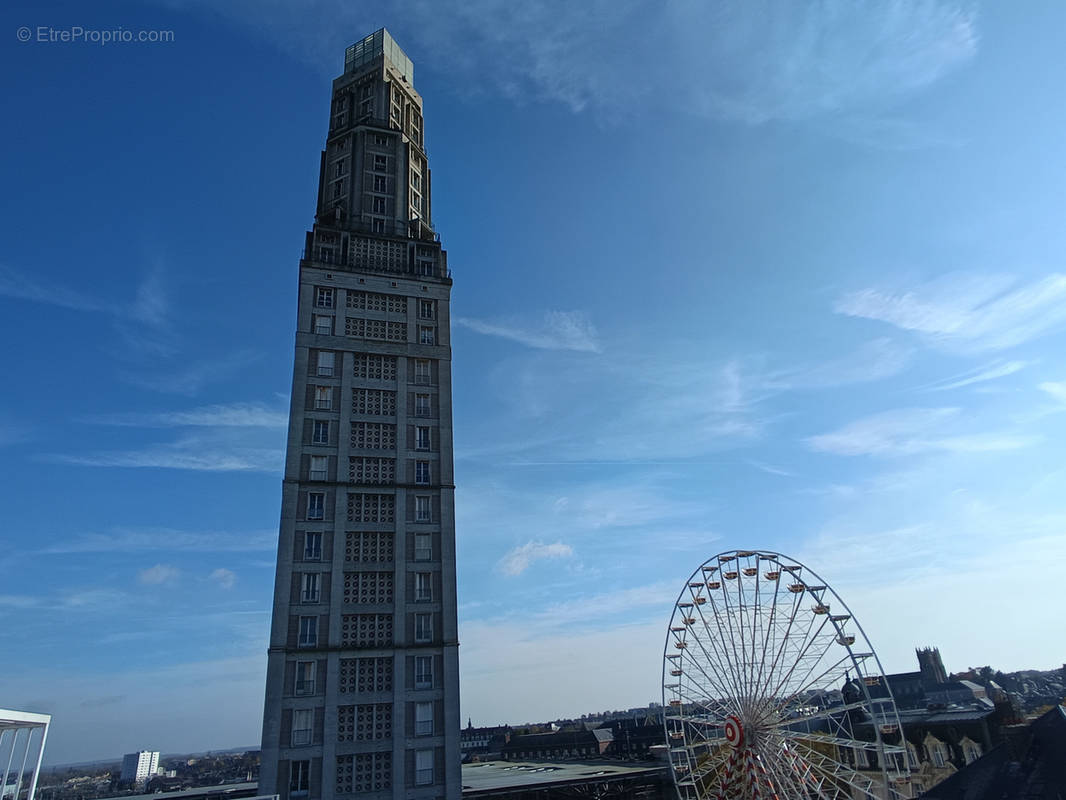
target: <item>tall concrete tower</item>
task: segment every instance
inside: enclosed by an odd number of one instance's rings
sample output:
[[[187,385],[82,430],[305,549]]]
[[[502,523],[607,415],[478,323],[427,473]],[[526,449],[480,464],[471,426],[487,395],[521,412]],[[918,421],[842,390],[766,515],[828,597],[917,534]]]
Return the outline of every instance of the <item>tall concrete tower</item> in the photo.
[[[384,28],[347,48],[343,75],[334,80],[328,133],[321,161],[317,213],[300,266],[298,321],[265,704],[260,792],[291,800],[325,800],[350,797],[460,800],[460,774],[449,305],[451,278],[432,220],[421,98],[415,89],[413,64]]]

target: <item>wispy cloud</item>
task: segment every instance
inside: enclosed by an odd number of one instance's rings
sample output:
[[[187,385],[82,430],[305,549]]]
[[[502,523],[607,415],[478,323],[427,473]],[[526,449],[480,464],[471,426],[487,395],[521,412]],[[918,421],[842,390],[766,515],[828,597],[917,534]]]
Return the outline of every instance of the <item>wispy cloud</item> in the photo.
[[[971,453],[1010,450],[1028,446],[1036,441],[1032,436],[1008,433],[947,433],[954,422],[960,418],[960,410],[956,408],[917,408],[883,412],[847,424],[835,431],[807,438],[806,442],[812,450],[844,455],[904,456],[936,451]]]
[[[1038,388],[1060,402],[1066,405],[1066,380],[1059,382],[1044,382],[1039,384]]]
[[[88,553],[100,553],[157,552],[163,549],[168,551],[209,552],[248,552],[273,551],[276,547],[277,531],[230,532],[226,531],[192,532],[165,528],[148,528],[144,529],[119,529],[104,533],[88,533],[69,539],[56,539],[36,553],[43,555],[54,555]]]
[[[138,571],[137,576],[138,582],[145,585],[160,585],[164,584],[175,583],[180,575],[180,570],[171,565],[161,564],[156,565]]]
[[[239,350],[224,356],[216,358],[205,358],[198,361],[186,361],[184,366],[157,371],[142,370],[125,373],[123,377],[130,384],[158,392],[192,396],[197,394],[209,384],[223,381],[248,365],[262,359],[262,353],[249,350]]]
[[[0,267],[0,295],[31,302],[80,312],[101,313],[120,319],[135,321],[154,327],[160,327],[166,323],[168,310],[167,296],[162,283],[161,271],[157,269],[149,271],[137,288],[135,298],[129,303],[116,303],[100,299],[90,293],[51,283],[44,285],[10,268]]]
[[[261,472],[280,473],[283,459],[281,449],[245,447],[219,447],[216,442],[206,447],[194,439],[186,439],[177,443],[148,447],[140,450],[110,451],[82,454],[56,454],[46,457],[47,460],[78,466],[120,468],[162,468],[214,472]]]
[[[534,323],[525,323],[517,321],[491,321],[468,318],[455,318],[456,324],[478,333],[508,339],[534,348],[550,350],[569,350],[581,352],[600,352],[600,347],[595,327],[582,311],[547,311],[540,320]]]
[[[913,355],[913,348],[900,345],[885,336],[863,343],[847,354],[816,363],[800,365],[768,373],[765,380],[767,387],[783,389],[822,389],[881,380],[899,374],[910,365]]]
[[[796,477],[796,473],[787,470],[776,466],[753,459],[748,459],[747,463],[755,468],[768,474],[783,477]]]
[[[1006,361],[998,360],[955,376],[923,386],[922,390],[930,392],[946,391],[999,379],[1016,373],[1028,367],[1028,362],[1022,361]]]
[[[224,405],[210,405],[183,411],[171,411],[152,413],[118,413],[86,417],[85,421],[94,424],[130,427],[250,427],[285,428],[289,419],[286,412],[273,409],[259,403],[235,403]]]
[[[509,551],[498,563],[497,568],[504,574],[512,576],[520,575],[536,562],[543,560],[554,560],[573,557],[573,550],[571,546],[561,542],[557,542],[549,544],[537,541],[530,541]]]
[[[222,588],[227,590],[233,588],[236,582],[236,574],[231,570],[224,568],[217,568],[211,572],[208,578]]]
[[[837,301],[834,309],[841,314],[885,322],[926,337],[932,343],[960,350],[983,351],[1006,349],[1066,325],[1066,275],[1056,274],[1019,286],[1017,279],[1007,276],[970,275],[953,274],[902,292],[868,288],[846,294]]]

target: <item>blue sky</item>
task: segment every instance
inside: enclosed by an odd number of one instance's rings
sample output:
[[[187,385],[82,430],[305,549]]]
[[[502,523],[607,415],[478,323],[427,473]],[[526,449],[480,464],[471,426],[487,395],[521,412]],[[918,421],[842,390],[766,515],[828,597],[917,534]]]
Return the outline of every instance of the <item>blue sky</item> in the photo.
[[[510,3],[488,0],[376,3],[170,0],[166,2],[4,6],[2,162],[0,324],[7,378],[0,396],[0,482],[5,499],[0,616],[7,646],[2,705],[54,713],[48,762],[108,757],[144,747],[174,752],[258,743],[292,351],[297,261],[311,216],[330,91],[345,45],[385,24],[416,63],[416,85],[425,98],[435,217],[453,267],[454,374],[463,716],[485,725],[645,704],[659,697],[659,662],[672,602],[689,573],[704,559],[729,547],[775,548],[813,566],[850,604],[889,670],[913,669],[914,646],[939,644],[949,670],[988,663],[1003,669],[1060,666],[1066,482],[1066,286],[1061,95],[1066,7],[920,0],[877,3],[648,2]],[[17,41],[18,26],[174,31],[174,42],[153,44]]]

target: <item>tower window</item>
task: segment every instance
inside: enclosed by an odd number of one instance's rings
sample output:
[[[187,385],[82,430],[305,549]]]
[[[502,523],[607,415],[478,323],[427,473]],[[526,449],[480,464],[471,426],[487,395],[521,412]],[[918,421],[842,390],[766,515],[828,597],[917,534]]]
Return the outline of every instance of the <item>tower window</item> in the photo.
[[[418,318],[431,320],[435,318],[435,303],[433,300],[421,299],[420,298],[418,306]]]
[[[374,171],[381,172],[387,171],[388,165],[388,157],[384,155],[374,155]]]
[[[417,461],[415,465],[415,483],[421,485],[428,485],[430,482],[430,463],[427,461]]]
[[[415,602],[432,602],[432,573],[426,572],[415,573]],[[423,617],[429,615],[419,615]]]
[[[333,352],[325,351],[320,351],[317,355],[317,375],[321,377],[331,377],[334,375],[335,355]]]
[[[312,443],[325,445],[329,443],[329,420],[314,420],[312,428]]]
[[[324,502],[325,494],[321,492],[309,492],[307,498],[307,520],[324,520]]]
[[[333,320],[332,316],[326,315],[315,315],[314,320],[314,333],[322,335],[331,335],[333,327]]]
[[[414,688],[419,689],[433,688],[433,660],[432,656],[414,656]]]
[[[315,692],[315,669],[316,665],[314,661],[299,661],[296,665],[296,675],[294,689],[294,694],[298,696],[313,695]]]
[[[433,760],[434,753],[433,750],[419,750],[415,752],[415,781],[416,785],[423,785],[432,784],[434,779]]]
[[[427,426],[416,426],[416,450],[431,450],[431,429]]]
[[[300,616],[298,625],[299,629],[298,647],[313,647],[317,646],[317,640],[318,616]]]
[[[417,643],[426,643],[431,642],[433,638],[432,623],[432,615],[428,613],[415,614],[415,627],[414,638]]]
[[[334,289],[330,287],[316,287],[315,300],[315,306],[321,308],[334,308]]]
[[[303,561],[320,561],[322,557],[322,534],[319,532],[308,532],[304,534],[304,546]]]
[[[332,387],[326,386],[320,386],[315,388],[315,410],[331,410],[332,406]]]
[[[427,523],[432,521],[431,506],[431,500],[430,496],[416,496],[415,501],[415,522]]]

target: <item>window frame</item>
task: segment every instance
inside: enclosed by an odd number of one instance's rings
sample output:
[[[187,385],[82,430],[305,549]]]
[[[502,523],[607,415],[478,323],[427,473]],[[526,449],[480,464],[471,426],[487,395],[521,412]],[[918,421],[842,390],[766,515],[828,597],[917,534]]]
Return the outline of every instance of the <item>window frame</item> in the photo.
[[[432,495],[415,495],[415,523],[432,523],[433,519],[432,508]],[[422,516],[420,506],[424,506],[425,514]]]
[[[316,375],[319,377],[334,377],[336,368],[336,353],[332,351],[318,351],[316,362]]]
[[[316,688],[316,680],[317,662],[313,660],[307,661],[296,661],[296,666],[294,679],[293,692],[294,696],[310,696],[315,694]]]
[[[333,335],[333,315],[314,314],[313,331],[316,335]]]
[[[293,709],[292,714],[292,721],[290,741],[290,746],[294,747],[307,746],[312,744],[313,737],[314,709]],[[304,723],[306,727],[297,727],[298,714],[300,721]]]
[[[303,561],[308,562],[320,562],[322,559],[322,552],[323,534],[320,532],[304,532],[304,540]]]
[[[415,417],[428,418],[432,418],[432,395],[428,393],[415,393]]]
[[[414,602],[419,603],[429,603],[433,602],[433,572],[420,571],[414,573]]]
[[[414,704],[414,736],[432,736],[434,732],[434,703],[431,701],[419,701]]]
[[[427,452],[432,450],[432,427],[419,425],[415,427],[415,449],[419,451],[423,451]]]
[[[311,444],[316,445],[329,445],[330,441],[330,421],[315,419],[312,423],[312,429]]]
[[[413,680],[415,689],[432,689],[435,683],[433,656],[429,655],[415,655],[413,667]]]
[[[316,521],[324,520],[325,516],[325,492],[308,492],[307,497],[306,519]]]
[[[335,308],[335,287],[329,287],[315,286],[315,298],[314,307],[319,308]]]
[[[433,628],[432,613],[416,613],[414,616],[414,642],[420,644],[425,644],[432,643],[433,639]]]
[[[317,647],[318,641],[318,616],[314,615],[300,615],[298,618],[298,627],[297,648],[312,648]]]
[[[434,783],[434,749],[414,750],[415,761],[414,778],[415,785],[419,786],[430,785]]]
[[[316,604],[321,602],[321,584],[320,573],[316,572],[302,573],[301,581],[300,602],[306,604]]]
[[[324,481],[328,480],[329,461],[329,457],[324,455],[311,455],[310,460],[308,474],[309,480],[314,481]]]
[[[414,481],[416,485],[423,486],[431,485],[431,469],[429,460],[415,460],[415,466]]]
[[[314,409],[317,411],[328,411],[332,410],[333,391],[333,387],[329,386],[315,386]]]
[[[303,796],[309,794],[310,782],[311,763],[309,759],[301,759],[290,761],[289,796]]]

